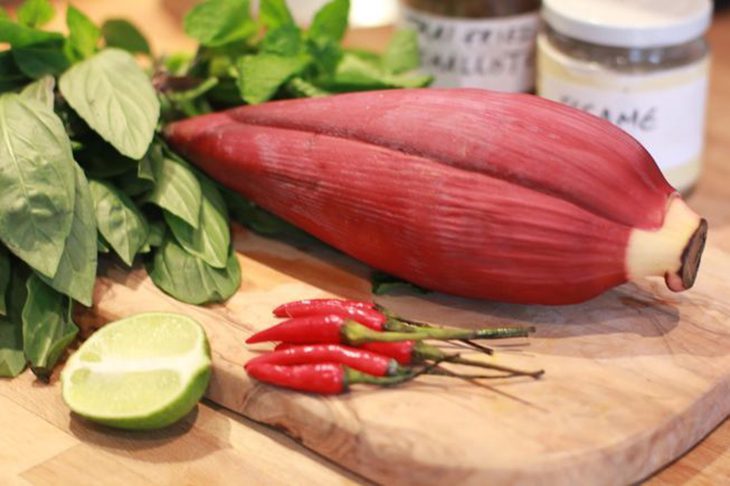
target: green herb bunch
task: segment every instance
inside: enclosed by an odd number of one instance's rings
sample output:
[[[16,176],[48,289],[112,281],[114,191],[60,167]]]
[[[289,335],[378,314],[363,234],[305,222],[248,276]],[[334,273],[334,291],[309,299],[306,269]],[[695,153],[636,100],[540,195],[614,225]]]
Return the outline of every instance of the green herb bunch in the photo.
[[[419,63],[415,34],[399,32],[384,55],[342,48],[341,41],[347,26],[349,0],[332,0],[317,13],[306,33],[295,24],[284,0],[261,0],[259,18],[252,18],[248,0],[206,0],[194,7],[185,18],[184,30],[201,43],[195,54],[154,58],[146,39],[133,25],[122,19],[108,20],[100,27],[71,5],[66,12],[67,36],[41,29],[55,15],[50,0],[28,0],[18,9],[15,20],[0,8],[0,42],[11,47],[0,52],[0,376],[16,376],[29,364],[36,375],[46,379],[78,332],[72,313],[74,303],[91,306],[99,252],[130,266],[142,260],[155,284],[168,294],[187,303],[204,304],[228,299],[240,286],[241,272],[231,242],[229,215],[261,233],[272,234],[287,231],[285,223],[213,182],[168,148],[159,134],[164,122],[245,103],[259,103],[274,99],[319,96],[346,91],[425,86],[431,79],[409,73]]]

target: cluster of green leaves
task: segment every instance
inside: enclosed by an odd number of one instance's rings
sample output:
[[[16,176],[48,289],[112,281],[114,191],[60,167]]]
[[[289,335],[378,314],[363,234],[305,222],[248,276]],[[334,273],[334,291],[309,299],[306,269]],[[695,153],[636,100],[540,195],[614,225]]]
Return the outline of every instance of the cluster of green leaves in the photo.
[[[151,56],[148,42],[134,26],[122,19],[109,20],[99,27],[73,6],[67,12],[68,36],[40,29],[55,14],[49,0],[27,0],[18,10],[15,20],[0,10],[0,40],[11,46],[0,54],[0,308],[0,376],[15,376],[29,364],[36,374],[45,378],[79,331],[71,316],[74,302],[91,306],[99,252],[113,252],[130,267],[138,255],[146,255],[150,273],[158,286],[179,299],[198,304],[225,299],[237,290],[241,273],[231,247],[227,209],[218,187],[169,150],[156,135],[161,107],[149,75],[140,66],[132,54]]]
[[[29,364],[39,377],[47,377],[78,331],[71,312],[75,302],[91,306],[99,252],[114,255],[129,267],[141,259],[157,287],[183,302],[201,304],[225,300],[240,287],[241,272],[230,241],[229,216],[266,235],[297,233],[290,225],[209,180],[167,147],[158,134],[161,113],[167,118],[193,115],[241,103],[259,103],[276,98],[323,96],[342,91],[424,86],[431,79],[409,73],[419,62],[414,33],[398,33],[384,56],[343,48],[340,43],[347,26],[349,0],[331,0],[316,15],[306,33],[295,24],[284,0],[261,0],[259,19],[251,17],[248,0],[205,0],[192,9],[183,22],[186,32],[201,43],[196,55],[169,56],[151,78],[133,56],[154,60],[147,40],[130,22],[112,18],[99,26],[71,5],[66,14],[67,35],[41,29],[55,14],[50,0],[26,0],[13,19],[0,7],[0,42],[11,47],[0,52],[0,335],[0,376],[16,376]]]
[[[187,59],[178,55],[167,60],[169,75],[196,81],[193,88],[186,86],[182,90],[169,89],[162,105],[171,112],[170,117],[198,114],[229,106],[261,103],[274,99],[323,96],[340,92],[425,86],[431,82],[431,77],[410,73],[418,66],[419,58],[416,33],[412,31],[402,31],[396,34],[384,55],[342,48],[341,42],[346,30],[350,5],[349,0],[333,0],[323,6],[315,15],[307,32],[297,26],[284,0],[261,0],[259,18],[254,20],[249,11],[249,0],[206,0],[194,7],[185,18],[184,26],[187,33],[199,41],[200,47],[194,57]]]

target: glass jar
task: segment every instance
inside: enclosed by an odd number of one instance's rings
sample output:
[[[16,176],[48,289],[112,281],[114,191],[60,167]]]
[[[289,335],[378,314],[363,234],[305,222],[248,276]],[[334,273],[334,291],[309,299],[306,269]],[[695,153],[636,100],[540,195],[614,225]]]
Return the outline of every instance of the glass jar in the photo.
[[[421,50],[422,70],[435,78],[434,87],[475,87],[510,92],[528,92],[534,90],[535,76],[535,44],[539,23],[540,0],[401,0],[401,25],[416,30],[419,34],[419,43]]]
[[[632,135],[648,149],[671,184],[683,193],[694,186],[700,175],[703,149],[709,65],[709,49],[704,37],[711,20],[712,5],[710,0],[632,0],[545,0],[543,8],[545,27],[538,39],[538,95],[570,105],[609,120]]]

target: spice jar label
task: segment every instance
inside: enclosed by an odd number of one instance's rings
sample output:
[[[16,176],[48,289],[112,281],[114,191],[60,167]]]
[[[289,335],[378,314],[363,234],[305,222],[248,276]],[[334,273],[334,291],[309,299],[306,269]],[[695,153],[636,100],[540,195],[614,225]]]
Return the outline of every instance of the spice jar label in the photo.
[[[573,61],[541,41],[538,65],[539,72],[538,93],[542,96],[572,106],[610,121],[636,138],[649,151],[672,185],[681,189],[689,175],[698,173],[703,145],[708,81],[708,63],[706,59],[687,66],[654,73],[620,73],[608,71],[595,64]]]
[[[474,87],[509,92],[525,92],[534,90],[535,41],[539,25],[538,13],[484,19],[456,18],[433,15],[403,6],[401,16],[403,26],[417,31],[419,35],[422,69],[435,77],[434,87]]]

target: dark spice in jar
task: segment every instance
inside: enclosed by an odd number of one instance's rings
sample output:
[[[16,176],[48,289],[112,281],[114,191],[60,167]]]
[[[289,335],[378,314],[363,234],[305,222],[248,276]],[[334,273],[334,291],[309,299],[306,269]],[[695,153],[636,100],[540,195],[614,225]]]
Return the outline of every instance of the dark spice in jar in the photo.
[[[452,17],[477,18],[497,17],[515,15],[526,13],[538,10],[540,6],[540,0],[454,0],[450,1],[436,0],[402,0],[403,4],[414,9],[433,14]]]

